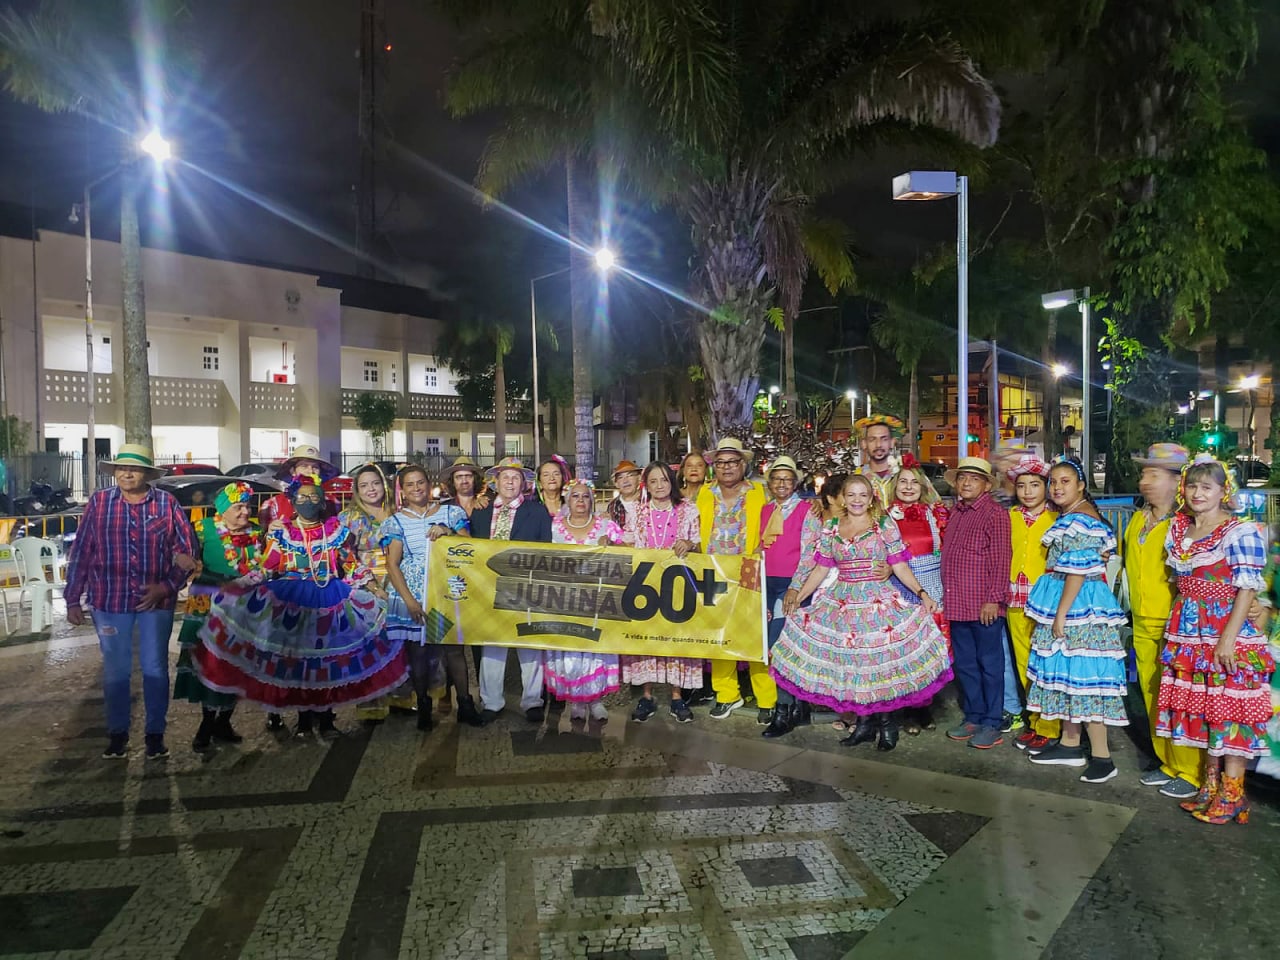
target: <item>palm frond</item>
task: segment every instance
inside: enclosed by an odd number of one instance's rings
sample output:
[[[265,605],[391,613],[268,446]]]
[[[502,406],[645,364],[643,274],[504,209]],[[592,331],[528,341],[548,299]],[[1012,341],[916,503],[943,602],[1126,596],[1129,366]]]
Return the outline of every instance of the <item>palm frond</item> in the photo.
[[[482,191],[493,197],[501,196],[527,177],[544,171],[549,167],[563,160],[566,155],[586,151],[591,129],[573,120],[546,113],[527,113],[508,121],[504,127],[490,138],[483,152],[476,181]]]
[[[849,290],[855,286],[856,276],[852,252],[852,234],[847,224],[838,219],[808,216],[801,222],[802,240],[808,260],[830,294],[835,295],[842,290]]]

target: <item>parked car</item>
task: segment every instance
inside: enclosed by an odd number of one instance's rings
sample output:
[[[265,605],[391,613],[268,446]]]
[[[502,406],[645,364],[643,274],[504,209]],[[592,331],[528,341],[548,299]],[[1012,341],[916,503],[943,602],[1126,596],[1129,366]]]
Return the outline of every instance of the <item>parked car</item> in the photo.
[[[1271,471],[1271,465],[1255,457],[1251,458],[1242,456],[1235,459],[1234,464],[1239,482],[1242,487],[1262,487],[1267,486]]]
[[[184,507],[211,507],[218,493],[230,481],[226,476],[192,475],[190,476],[168,476],[157,479],[153,484],[156,489],[164,490],[177,498],[179,504]],[[250,485],[258,500],[283,491],[287,485],[274,479],[252,477],[250,478],[237,478]]]
[[[323,483],[323,488],[326,494],[342,497],[348,497],[354,492],[353,481],[349,472],[334,477]],[[398,461],[375,461],[390,484],[393,478],[403,464]]]
[[[223,476],[222,471],[215,465],[200,463],[177,463],[164,466],[167,476],[206,476],[210,475]]]
[[[272,462],[250,462],[234,466],[226,472],[226,476],[241,478],[258,478],[265,477],[274,479],[283,461],[274,461]]]
[[[944,476],[948,468],[945,464],[931,462],[922,462],[921,468],[940,497],[949,497],[954,496],[954,489]]]

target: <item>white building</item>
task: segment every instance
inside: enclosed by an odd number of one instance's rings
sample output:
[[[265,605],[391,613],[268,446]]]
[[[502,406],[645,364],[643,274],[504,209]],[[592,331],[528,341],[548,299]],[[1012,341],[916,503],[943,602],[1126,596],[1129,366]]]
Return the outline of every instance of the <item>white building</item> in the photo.
[[[143,257],[156,457],[231,465],[280,457],[297,443],[314,443],[337,463],[341,454],[367,454],[374,446],[350,416],[361,391],[382,391],[395,396],[401,416],[385,447],[390,458],[412,450],[451,458],[465,452],[483,460],[494,457],[493,421],[466,421],[452,372],[437,362],[432,352],[442,325],[438,311],[422,291],[341,277],[243,264],[144,248]],[[35,426],[37,449],[81,453],[87,444],[86,326],[84,316],[84,239],[79,236],[41,230],[34,239],[0,236],[0,343],[8,411]],[[94,354],[98,454],[114,452],[123,441],[121,385],[117,358],[121,319],[120,248],[115,242],[93,241]],[[510,402],[507,453],[525,454],[533,449],[526,400]]]

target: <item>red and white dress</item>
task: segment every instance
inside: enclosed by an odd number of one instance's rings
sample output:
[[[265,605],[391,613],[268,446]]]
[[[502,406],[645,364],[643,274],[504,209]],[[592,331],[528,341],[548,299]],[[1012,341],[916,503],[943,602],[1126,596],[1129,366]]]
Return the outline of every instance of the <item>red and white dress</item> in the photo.
[[[574,703],[592,703],[620,689],[619,655],[581,651],[548,650],[544,652],[544,682],[548,691],[558,699]],[[597,546],[602,537],[607,537],[610,544],[620,544],[624,535],[618,525],[607,516],[595,516],[590,526],[584,529],[574,528],[567,523],[568,517],[565,511],[552,519],[552,543]]]
[[[1236,636],[1236,669],[1230,675],[1213,663],[1214,651],[1229,618],[1239,589],[1265,591],[1266,546],[1254,522],[1232,516],[1201,540],[1193,539],[1192,517],[1179,513],[1172,518],[1166,540],[1167,561],[1177,577],[1178,593],[1165,634],[1156,734],[1173,740],[1175,744],[1207,750],[1213,756],[1260,757],[1269,753],[1266,728],[1272,713],[1269,683],[1276,665],[1265,638],[1251,621],[1246,620]]]
[[[685,540],[697,546],[700,542],[700,516],[694,502],[686,500],[667,510],[656,510],[647,498],[637,512],[637,525],[636,547],[650,549],[670,549],[677,540]],[[704,684],[704,660],[696,658],[622,655],[622,681],[629,684],[664,683],[685,690],[695,690]]]

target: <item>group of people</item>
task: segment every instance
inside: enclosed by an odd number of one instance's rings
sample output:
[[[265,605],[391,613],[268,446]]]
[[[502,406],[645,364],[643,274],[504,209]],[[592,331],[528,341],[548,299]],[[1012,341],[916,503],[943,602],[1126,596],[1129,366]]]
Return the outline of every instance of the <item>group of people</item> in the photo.
[[[393,712],[415,712],[419,729],[431,730],[434,703],[456,704],[458,721],[481,726],[502,713],[509,650],[499,637],[473,649],[479,704],[472,698],[466,648],[441,643],[448,625],[425,604],[430,545],[440,537],[470,537],[763,557],[768,663],[520,648],[521,708],[529,722],[542,723],[548,697],[567,703],[572,723],[607,723],[604,698],[628,685],[639,689],[631,720],[645,723],[658,712],[657,687],[666,686],[672,719],[687,723],[708,682],[715,698],[707,716],[720,721],[744,705],[748,686],[767,739],[811,723],[814,705],[834,711],[846,747],[872,743],[884,751],[934,725],[931,703],[954,678],[964,717],[945,734],[976,749],[992,749],[1010,735],[1033,764],[1079,768],[1085,783],[1115,778],[1107,728],[1126,724],[1126,615],[1106,575],[1121,544],[1090,496],[1085,469],[1073,458],[1045,462],[1022,450],[1002,451],[997,469],[984,459],[965,456],[948,475],[956,497],[948,510],[917,460],[894,452],[902,424],[883,415],[858,421],[864,465],[853,473],[826,478],[814,500],[799,495],[805,475],[793,459],[780,455],[752,481],[753,452],[734,437],[688,456],[679,467],[621,461],[610,476],[617,495],[600,511],[594,486],[554,456],[531,471],[513,457],[486,470],[462,456],[439,477],[447,496],[434,499],[426,469],[410,464],[390,479],[373,462],[354,470],[352,502],[341,512],[324,494],[323,481],[337,471],[312,448],[299,448],[280,470],[289,490],[264,504],[255,528],[247,485],[232,481],[216,496],[215,513],[192,528],[172,498],[148,485],[157,472],[146,448],[129,446],[103,465],[117,482],[90,498],[71,559],[66,595],[70,622],[83,623],[86,596],[104,655],[109,758],[127,755],[131,637],[137,627],[144,684],[147,758],[163,758],[168,689],[167,644],[177,593],[192,576],[174,694],[204,710],[193,748],[240,740],[230,720],[239,699],[265,706],[270,727],[284,728],[284,712],[298,710],[297,735],[337,736],[333,708],[356,703],[360,719],[376,724]],[[1219,462],[1159,443],[1141,460],[1143,505],[1123,533],[1123,557],[1138,676],[1160,765],[1141,777],[1206,822],[1247,821],[1244,765],[1267,752],[1272,660],[1267,641],[1268,615],[1280,588],[1260,530],[1234,513],[1232,477]]]

